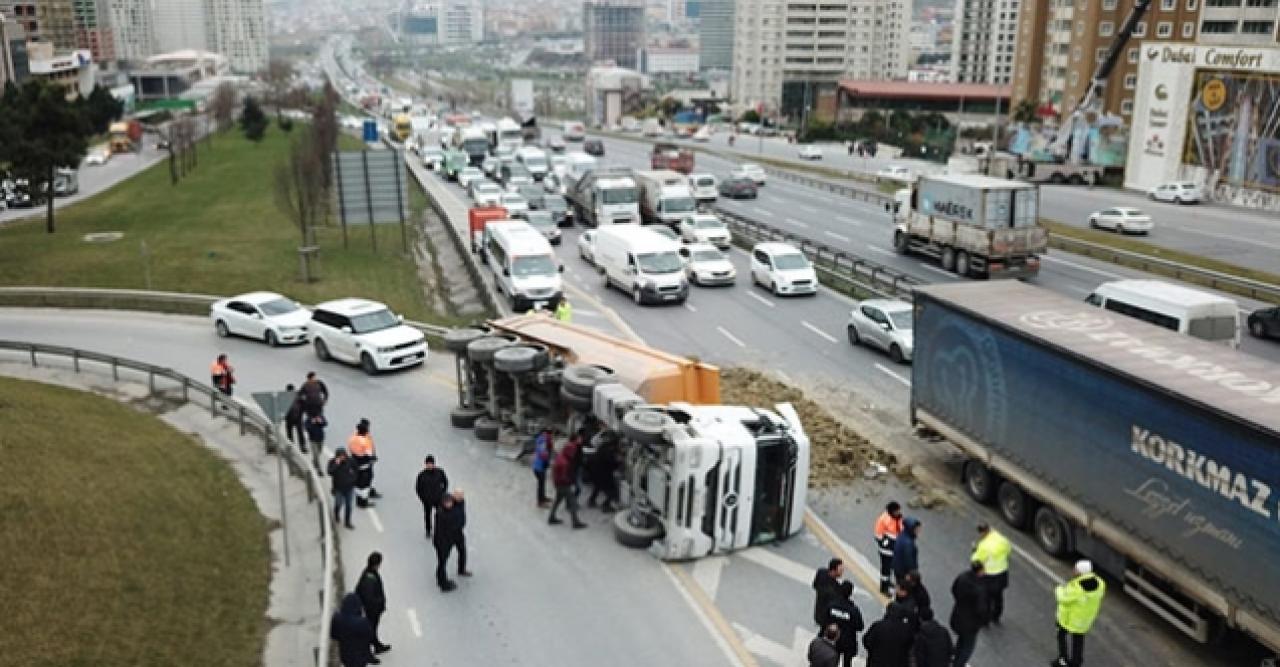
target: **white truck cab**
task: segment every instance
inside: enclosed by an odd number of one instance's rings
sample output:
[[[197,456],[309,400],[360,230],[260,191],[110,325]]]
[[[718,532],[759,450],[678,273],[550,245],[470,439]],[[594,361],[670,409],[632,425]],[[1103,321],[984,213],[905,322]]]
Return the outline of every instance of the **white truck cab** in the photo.
[[[536,147],[527,146],[515,150],[515,159],[526,168],[535,181],[542,181],[544,177],[548,174],[550,167],[547,157],[544,151]]]

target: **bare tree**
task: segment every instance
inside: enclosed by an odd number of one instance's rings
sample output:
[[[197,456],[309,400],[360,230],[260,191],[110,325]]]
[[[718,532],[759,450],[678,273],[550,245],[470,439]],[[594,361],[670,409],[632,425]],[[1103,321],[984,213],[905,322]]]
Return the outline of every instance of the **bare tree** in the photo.
[[[321,181],[320,174],[322,169],[318,147],[314,135],[303,133],[291,144],[289,157],[276,167],[274,189],[276,203],[279,210],[290,218],[299,229],[303,248],[315,246],[315,227],[322,222],[326,211],[327,194]],[[308,252],[301,252],[303,282],[312,281],[312,255]]]
[[[262,74],[264,80],[268,88],[267,103],[275,107],[277,121],[281,116],[282,107],[286,104],[287,93],[295,72],[292,64],[287,61],[279,59],[271,59]]]
[[[318,175],[326,195],[331,191],[332,165],[332,157],[337,148],[339,129],[337,117],[337,110],[339,97],[337,92],[327,81],[313,113],[312,131],[314,146],[319,162],[320,171]]]
[[[215,120],[218,131],[224,131],[231,126],[237,102],[237,94],[233,86],[228,83],[221,83],[214,91],[208,103],[209,112]]]

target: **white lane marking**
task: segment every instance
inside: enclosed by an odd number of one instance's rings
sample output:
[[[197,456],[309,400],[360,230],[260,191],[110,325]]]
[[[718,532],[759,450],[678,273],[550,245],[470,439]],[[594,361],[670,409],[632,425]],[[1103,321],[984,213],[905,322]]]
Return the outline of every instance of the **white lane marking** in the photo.
[[[697,313],[697,308],[693,306],[686,301],[687,302],[683,303],[684,308],[691,312]]]
[[[745,343],[736,337],[731,333],[721,326],[717,326],[716,329],[723,335],[731,341],[736,344],[740,347],[746,347]]]
[[[818,213],[818,210],[812,207],[804,205],[798,204],[795,207],[806,212],[811,213]]]
[[[368,514],[372,523],[379,534],[385,531],[376,510],[370,508],[368,510]]]
[[[842,553],[838,554],[853,560],[855,566],[863,571],[864,576],[858,578],[867,584],[877,581],[879,576],[879,570],[877,565],[873,565],[868,557],[855,549],[844,540],[812,509],[806,507],[805,514],[806,518],[814,522],[820,529],[833,540]]]
[[[1240,241],[1238,236],[1227,235],[1218,233],[1208,232],[1202,230],[1174,225],[1169,226],[1180,231],[1228,241]],[[1273,244],[1254,239],[1250,239],[1247,244],[1260,246],[1272,249],[1280,250],[1280,245]]]
[[[851,218],[842,216],[838,216],[836,219],[844,223],[852,225],[859,226],[863,224],[861,220]]]
[[[774,303],[758,295],[751,291],[745,292],[749,297],[753,298],[766,306],[771,308],[776,307]]]
[[[730,665],[737,667],[745,667],[743,660],[739,658],[737,652],[733,649],[712,620],[694,598],[673,571],[675,566],[665,562],[661,569],[671,581],[678,593],[689,607],[727,659]]]
[[[813,578],[813,568],[796,562],[759,547],[753,547],[736,553],[736,555],[744,559],[757,564],[804,585],[808,586]]]
[[[832,343],[838,343],[837,339],[819,328],[806,321],[801,321],[802,326],[803,326],[819,336],[827,340]]]
[[[713,556],[703,558],[695,562],[692,573],[693,579],[703,590],[712,601],[716,598],[722,570],[728,562],[728,558],[724,556]]]
[[[1010,545],[1015,552],[1048,578],[1048,579],[1056,584],[1061,584],[1064,580],[1048,567],[1034,557],[1024,549],[1011,541]]]
[[[803,228],[807,228],[808,226],[807,224],[801,221],[797,220],[793,218],[786,218],[785,221],[786,223]]]
[[[423,636],[418,616],[416,610],[413,608],[408,608],[406,611],[411,630],[415,636],[420,638]]]
[[[871,245],[867,245],[866,248],[871,251],[879,254],[888,255],[893,255],[897,254],[892,251],[877,246]]]
[[[832,237],[844,242],[851,242],[850,237],[830,231],[831,230],[824,230],[825,234]]]
[[[911,381],[897,372],[882,365],[883,364],[876,363],[874,368],[892,377],[907,387],[911,386]]]
[[[784,372],[780,370],[776,370],[775,374],[781,381],[787,384],[794,384],[791,378]]]
[[[776,664],[788,666],[802,665],[808,663],[805,658],[808,645],[813,638],[813,633],[797,626],[791,647],[759,634],[736,622],[732,625],[743,641],[745,648],[751,653]]]
[[[1066,260],[1057,257],[1053,255],[1045,255],[1043,259],[1051,262],[1058,263],[1077,269],[1115,279],[1123,279],[1122,275]]]
[[[952,274],[944,269],[927,264],[920,265],[926,270],[949,277],[952,277]]]

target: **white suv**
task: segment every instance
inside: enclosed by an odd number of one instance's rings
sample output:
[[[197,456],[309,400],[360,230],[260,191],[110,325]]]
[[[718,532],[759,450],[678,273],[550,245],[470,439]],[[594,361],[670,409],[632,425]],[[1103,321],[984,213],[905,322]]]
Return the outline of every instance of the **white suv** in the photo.
[[[806,256],[793,246],[783,243],[770,242],[757,244],[752,250],[751,269],[753,282],[766,287],[775,295],[816,294],[818,283],[815,270]]]
[[[424,335],[418,330],[403,324],[403,318],[396,315],[384,304],[363,299],[349,298],[321,303],[314,308],[311,324],[309,328],[317,356],[323,360],[333,359],[359,365],[366,373],[374,374],[379,371],[399,368],[424,363],[427,357],[428,349]]]

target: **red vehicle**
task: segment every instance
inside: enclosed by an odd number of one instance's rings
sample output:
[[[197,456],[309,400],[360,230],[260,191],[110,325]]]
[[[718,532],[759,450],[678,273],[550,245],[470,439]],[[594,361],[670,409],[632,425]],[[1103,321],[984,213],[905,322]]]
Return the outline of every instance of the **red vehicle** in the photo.
[[[472,242],[472,252],[477,252],[482,242],[485,225],[489,222],[508,219],[508,211],[502,206],[486,206],[484,207],[476,207],[469,209],[469,229]]]
[[[693,172],[695,163],[693,151],[670,143],[655,143],[651,156],[651,169],[656,170],[669,169],[687,175]]]

